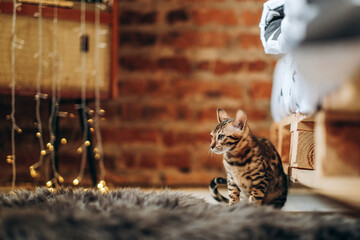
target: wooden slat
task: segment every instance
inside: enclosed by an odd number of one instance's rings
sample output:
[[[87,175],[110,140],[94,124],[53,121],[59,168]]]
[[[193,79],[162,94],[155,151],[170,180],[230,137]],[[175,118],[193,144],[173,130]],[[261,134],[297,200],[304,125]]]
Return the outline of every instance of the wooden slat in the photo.
[[[81,18],[81,13],[80,9],[74,9],[58,8],[58,20],[68,20],[80,22]],[[30,4],[22,4],[21,7],[17,9],[17,14],[25,16],[33,17],[38,11],[38,6]],[[12,14],[13,10],[13,3],[5,1],[0,1],[0,12],[3,14]],[[112,24],[111,14],[108,12],[101,12],[100,23],[109,25]],[[42,9],[42,14],[43,18],[54,18],[54,12],[53,7],[48,7],[44,6]],[[89,22],[94,23],[95,19],[95,14],[93,10],[86,10],[85,17],[86,21]]]
[[[360,121],[359,114],[355,114],[347,113],[349,114],[340,113],[336,114],[332,112],[320,112],[317,116],[317,124],[315,129],[316,137],[315,141],[317,147],[316,152],[317,154],[316,159],[317,163],[316,167],[323,176],[360,176]]]
[[[291,181],[299,182],[304,185],[312,188],[316,191],[323,194],[352,205],[360,208],[360,177],[321,177],[317,171],[313,170],[307,170],[292,168],[291,171]]]

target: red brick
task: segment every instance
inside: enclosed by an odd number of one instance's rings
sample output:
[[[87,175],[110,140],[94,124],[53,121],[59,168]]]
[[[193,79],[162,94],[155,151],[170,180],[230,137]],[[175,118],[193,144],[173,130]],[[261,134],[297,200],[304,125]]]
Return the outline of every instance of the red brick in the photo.
[[[205,97],[214,98],[227,97],[238,98],[242,98],[244,94],[244,90],[242,86],[234,83],[224,83],[219,81],[217,82],[207,82],[191,80],[179,80],[174,83],[174,87],[175,95],[182,98],[182,97],[192,95],[201,95]]]
[[[248,49],[255,48],[262,49],[263,47],[260,39],[260,35],[258,34],[247,34],[243,33],[239,35],[239,44],[242,49]]]
[[[214,125],[217,121],[217,114],[216,112],[218,107],[213,107],[209,108],[203,108],[197,112],[197,119],[200,121],[213,121],[214,123]]]
[[[263,71],[266,69],[267,65],[267,63],[263,60],[258,60],[250,62],[248,64],[248,70],[252,72]]]
[[[129,71],[153,70],[156,68],[156,64],[151,60],[148,58],[140,56],[124,56],[120,58],[119,57],[120,66]]]
[[[236,13],[233,10],[229,9],[221,10],[223,9],[203,9],[201,10],[194,10],[193,13],[193,18],[195,23],[199,25],[204,25],[208,24],[215,23],[223,25],[229,25],[233,26],[238,24],[238,21]]]
[[[212,66],[212,63],[209,61],[202,61],[196,64],[196,69],[199,70],[207,71],[211,70]]]
[[[176,48],[180,48],[201,47],[216,47],[220,48],[226,46],[232,38],[227,33],[217,32],[204,32],[187,31],[183,32],[172,32],[167,34],[162,37],[162,44],[172,46]]]
[[[161,161],[161,155],[160,155],[157,153],[152,153],[148,152],[150,153],[143,153],[141,156],[140,160],[140,164],[139,164],[141,168],[156,169],[158,166],[159,161]]]
[[[129,79],[125,81],[119,81],[118,84],[119,94],[121,94],[123,96],[127,96],[142,95],[146,93],[146,85],[147,83],[145,81],[136,79]]]
[[[242,11],[241,19],[242,23],[248,26],[252,26],[256,25],[256,27],[259,23],[261,18],[262,13],[262,9],[256,10],[250,10],[246,9]]]
[[[125,45],[135,47],[141,47],[150,46],[155,44],[157,39],[157,35],[153,33],[144,32],[136,31],[121,31],[119,35],[119,46],[122,47]]]
[[[251,84],[250,94],[253,99],[270,99],[271,95],[272,87],[272,82],[256,81],[252,81]]]
[[[168,131],[163,134],[163,140],[164,144],[168,146],[185,145],[189,145],[193,146],[210,143],[210,132],[204,131],[206,132],[192,132],[172,131]]]
[[[214,65],[214,73],[218,75],[222,75],[222,74],[239,72],[243,68],[244,64],[243,62],[230,62],[216,61]]]
[[[191,161],[189,152],[183,151],[176,151],[178,152],[172,151],[174,152],[168,152],[163,155],[163,157],[162,162],[165,167],[174,167],[180,169],[187,170],[191,168]]]
[[[143,25],[148,24],[152,24],[156,22],[157,18],[157,12],[154,11],[152,12],[143,13],[143,12],[129,10],[125,10],[120,13],[120,24],[123,25],[132,25],[139,24]]]
[[[171,110],[171,106],[166,104],[146,104],[148,105],[144,105],[142,112],[142,119],[145,120],[161,120],[168,119],[171,117],[173,117],[173,113]]]
[[[213,169],[219,170],[223,170],[224,168],[222,158],[223,157],[222,155],[218,155],[209,151],[207,155],[204,154],[202,157],[197,158],[197,160],[201,161],[201,165],[202,164],[204,169],[209,170],[215,170]]]
[[[155,143],[159,137],[159,135],[158,131],[149,129],[141,128],[102,128],[101,131],[102,136],[104,143],[108,143],[112,142],[117,143]]]
[[[163,57],[158,60],[158,64],[159,68],[169,70],[171,70],[186,74],[190,72],[190,63],[188,59],[184,57]]]
[[[269,116],[270,113],[269,112],[270,110],[265,111],[264,109],[258,109],[254,107],[248,106],[247,106],[242,109],[246,112],[246,113],[250,123],[250,125],[252,121],[260,121],[267,120]]]
[[[166,15],[166,19],[168,23],[172,25],[173,24],[180,22],[185,22],[189,20],[189,15],[186,9],[175,9],[177,10],[172,10],[167,13]]]
[[[177,104],[176,103],[175,108],[176,119],[181,120],[192,120],[193,118],[193,112],[188,104]]]
[[[132,121],[141,120],[142,118],[143,104],[137,103],[123,103],[118,105],[121,105],[118,107],[122,122],[123,121]]]
[[[125,163],[126,167],[133,168],[137,166],[135,153],[130,151],[123,151],[122,154],[121,159],[122,157],[122,159]]]
[[[237,108],[221,105],[220,104],[217,106],[210,107],[208,108],[204,108],[200,109],[197,113],[197,119],[200,121],[209,121],[214,123],[213,127],[215,128],[215,127],[217,124],[217,109],[220,107],[224,109],[230,114],[235,114],[235,113],[237,110]],[[209,129],[212,130],[214,130],[213,129]]]

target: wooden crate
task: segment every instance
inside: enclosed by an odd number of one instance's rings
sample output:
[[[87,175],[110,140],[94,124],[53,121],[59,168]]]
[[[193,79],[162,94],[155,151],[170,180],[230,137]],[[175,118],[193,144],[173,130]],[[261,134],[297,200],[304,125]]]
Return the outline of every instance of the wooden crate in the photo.
[[[314,122],[311,120],[304,119],[300,122],[295,121],[291,123],[290,131],[291,133],[290,157],[290,167],[305,169],[314,169],[315,162],[315,156],[314,133]]]
[[[61,94],[63,98],[77,98],[81,97],[82,81],[82,74],[81,65],[82,59],[80,25],[81,12],[79,8],[79,3],[74,3],[73,9],[58,7],[58,18],[57,29],[55,33],[53,22],[55,8],[43,5],[42,12],[43,17],[42,24],[42,46],[43,50],[42,59],[41,91],[50,95],[53,79],[53,42],[57,41],[58,54],[55,60],[57,64],[55,75],[61,79]],[[88,42],[88,48],[85,52],[86,64],[86,80],[87,98],[93,98],[95,89],[95,53],[94,48],[98,49],[99,58],[100,93],[102,97],[116,97],[117,59],[117,1],[115,0],[113,7],[100,12],[100,24],[101,34],[98,35],[103,47],[95,46],[95,4],[86,4],[86,27],[85,32]],[[23,45],[15,49],[15,70],[16,94],[34,96],[36,89],[36,81],[38,72],[39,30],[37,13],[38,9],[38,3],[34,0],[32,4],[23,4],[17,8],[16,27],[16,36]],[[0,64],[0,93],[10,94],[11,72],[12,17],[13,5],[12,1],[5,0],[0,2],[0,51],[1,55]]]
[[[321,176],[360,176],[360,112],[344,112],[322,111],[316,115],[316,124],[317,164],[316,166]]]

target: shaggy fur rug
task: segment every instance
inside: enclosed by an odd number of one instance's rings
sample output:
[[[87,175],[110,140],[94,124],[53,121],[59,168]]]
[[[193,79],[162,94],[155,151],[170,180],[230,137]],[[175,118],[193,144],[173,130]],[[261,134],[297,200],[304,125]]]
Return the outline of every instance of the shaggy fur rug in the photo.
[[[22,239],[26,240],[39,239],[102,239],[211,239],[360,239],[360,220],[342,216],[307,214],[293,214],[284,212],[266,207],[258,207],[242,204],[231,207],[220,205],[213,205],[179,192],[168,191],[160,192],[145,192],[134,189],[127,189],[112,191],[106,194],[91,190],[78,190],[64,189],[53,193],[43,188],[39,188],[34,191],[20,190],[9,193],[0,193],[0,239]]]

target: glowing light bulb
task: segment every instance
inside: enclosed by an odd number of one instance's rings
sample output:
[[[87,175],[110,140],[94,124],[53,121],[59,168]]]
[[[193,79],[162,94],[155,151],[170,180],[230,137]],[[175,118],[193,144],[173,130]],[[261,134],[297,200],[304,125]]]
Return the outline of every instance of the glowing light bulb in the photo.
[[[100,183],[102,182],[98,183],[97,188],[99,188],[99,189],[104,187],[102,183]]]
[[[88,119],[87,122],[91,124],[93,123],[93,119]]]
[[[41,137],[41,133],[39,132],[37,132],[36,135],[36,137],[40,138]]]
[[[49,189],[52,185],[53,184],[51,180],[50,180],[46,182],[46,185]]]
[[[54,148],[51,144],[51,146],[49,146],[49,150],[52,151],[54,150]]]
[[[98,159],[96,160],[100,159],[100,154],[98,153],[95,154],[95,159]]]
[[[58,178],[59,182],[62,183],[64,182],[64,178],[63,177],[59,175]]]
[[[99,113],[102,115],[105,114],[105,110],[104,109],[100,109]]]
[[[47,143],[46,147],[47,145],[48,149],[51,145],[51,143]]]
[[[79,147],[77,150],[77,151],[79,154],[82,153],[82,147]]]
[[[67,144],[67,142],[66,138],[62,138],[61,140],[61,144]]]
[[[94,130],[95,132],[94,128],[90,128],[90,130],[93,134]]]
[[[41,155],[45,156],[46,154],[46,150],[42,150],[41,153]]]
[[[90,141],[86,140],[88,141],[85,141],[85,146],[90,146]]]
[[[12,155],[8,155],[6,161],[8,164],[12,164],[13,163],[13,159]]]
[[[17,127],[17,132],[20,133],[22,133],[22,129],[18,128]]]
[[[35,178],[36,176],[37,178],[38,174],[36,170],[32,169],[31,168],[30,173],[31,177]]]
[[[79,182],[78,178],[77,178],[73,180],[73,185],[78,185],[79,183]]]

